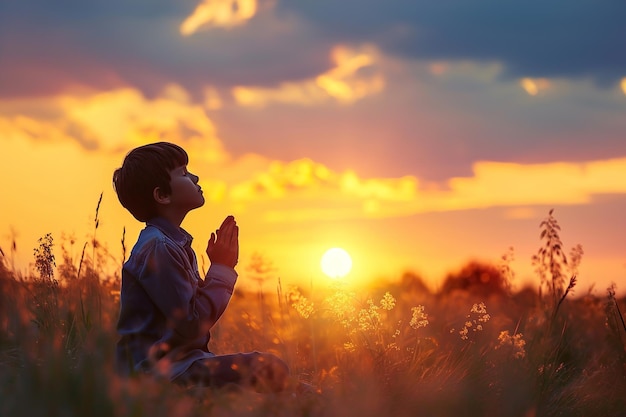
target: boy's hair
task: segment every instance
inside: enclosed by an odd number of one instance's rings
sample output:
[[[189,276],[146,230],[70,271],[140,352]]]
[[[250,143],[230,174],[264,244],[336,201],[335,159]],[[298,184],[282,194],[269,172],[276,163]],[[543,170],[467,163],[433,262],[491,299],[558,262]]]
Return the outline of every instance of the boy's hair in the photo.
[[[153,196],[153,190],[159,186],[163,192],[167,194],[171,193],[170,182],[171,178],[169,172],[188,163],[188,156],[185,150],[179,146],[168,142],[159,142],[140,146],[130,151],[126,156],[121,167],[115,170],[113,176],[113,185],[120,202],[138,221],[145,222],[157,214],[157,204]]]

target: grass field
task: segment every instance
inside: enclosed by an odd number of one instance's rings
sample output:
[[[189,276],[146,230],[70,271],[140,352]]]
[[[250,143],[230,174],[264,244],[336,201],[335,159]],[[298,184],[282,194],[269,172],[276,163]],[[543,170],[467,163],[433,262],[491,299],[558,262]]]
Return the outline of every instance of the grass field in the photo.
[[[281,394],[260,394],[244,390],[188,390],[147,378],[121,379],[112,372],[118,302],[119,277],[105,275],[99,265],[105,261],[97,245],[86,244],[80,259],[72,259],[66,252],[57,264],[52,251],[53,237],[45,235],[35,250],[32,276],[23,276],[10,269],[9,254],[0,254],[0,416],[10,416],[396,416],[626,416],[626,327],[623,322],[626,300],[615,298],[615,288],[608,288],[605,296],[574,294],[576,269],[583,253],[579,246],[564,254],[557,223],[551,213],[541,225],[539,247],[534,262],[537,272],[537,286],[513,291],[509,285],[512,272],[505,263],[495,266],[470,263],[460,273],[449,276],[436,293],[431,292],[416,275],[407,274],[385,287],[359,290],[338,283],[326,289],[285,288],[257,263],[243,272],[264,280],[264,292],[236,292],[227,311],[213,331],[210,349],[217,353],[258,350],[273,352],[286,360],[292,371],[293,387]],[[311,384],[313,389],[305,394],[295,388],[300,380]]]

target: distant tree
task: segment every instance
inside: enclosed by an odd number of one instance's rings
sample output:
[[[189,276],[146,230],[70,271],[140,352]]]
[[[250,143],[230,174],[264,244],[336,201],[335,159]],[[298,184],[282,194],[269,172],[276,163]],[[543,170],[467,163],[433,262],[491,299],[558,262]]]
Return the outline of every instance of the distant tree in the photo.
[[[400,280],[399,285],[400,289],[404,292],[413,293],[417,293],[430,294],[430,290],[425,283],[423,278],[415,273],[408,271],[403,274]]]
[[[448,274],[443,283],[440,294],[449,294],[455,291],[464,291],[472,294],[484,296],[493,295],[504,295],[508,294],[509,284],[498,267],[478,261],[470,261],[457,272]]]
[[[521,289],[514,294],[513,295],[513,299],[518,305],[523,306],[528,309],[535,307],[538,301],[538,293],[534,287],[527,285]]]

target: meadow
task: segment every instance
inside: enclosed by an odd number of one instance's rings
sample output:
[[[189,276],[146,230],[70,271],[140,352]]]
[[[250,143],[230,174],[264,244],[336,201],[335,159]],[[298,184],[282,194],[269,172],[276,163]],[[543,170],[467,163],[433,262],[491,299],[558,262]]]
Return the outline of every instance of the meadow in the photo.
[[[120,378],[112,371],[119,297],[119,273],[105,274],[103,264],[122,261],[107,253],[97,242],[97,212],[93,239],[85,243],[76,259],[71,255],[73,242],[60,242],[61,259],[54,258],[55,240],[45,234],[34,249],[32,273],[24,275],[11,268],[11,251],[0,253],[0,416],[362,416],[626,416],[626,299],[616,297],[614,286],[601,295],[575,293],[577,268],[583,257],[580,245],[567,252],[561,241],[559,224],[551,211],[538,228],[538,249],[533,261],[538,279],[534,288],[514,288],[508,253],[497,266],[472,262],[446,278],[436,292],[428,288],[420,277],[408,272],[396,280],[363,290],[338,281],[326,288],[286,287],[273,274],[270,262],[259,256],[240,268],[241,279],[258,280],[260,291],[237,289],[225,314],[213,330],[210,349],[217,353],[258,350],[276,353],[290,365],[293,381],[285,393],[265,394],[230,387],[223,390],[187,389],[145,377]],[[310,390],[300,390],[300,381],[309,384]],[[128,251],[122,239],[122,254]]]

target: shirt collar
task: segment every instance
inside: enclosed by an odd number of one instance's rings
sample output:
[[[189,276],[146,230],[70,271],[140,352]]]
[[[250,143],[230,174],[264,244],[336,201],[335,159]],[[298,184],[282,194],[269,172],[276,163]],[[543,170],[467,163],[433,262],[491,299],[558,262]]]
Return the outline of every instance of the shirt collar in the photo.
[[[190,245],[193,239],[193,237],[186,231],[183,228],[174,226],[171,222],[161,217],[154,217],[146,222],[147,225],[156,227],[169,237],[182,246]]]

